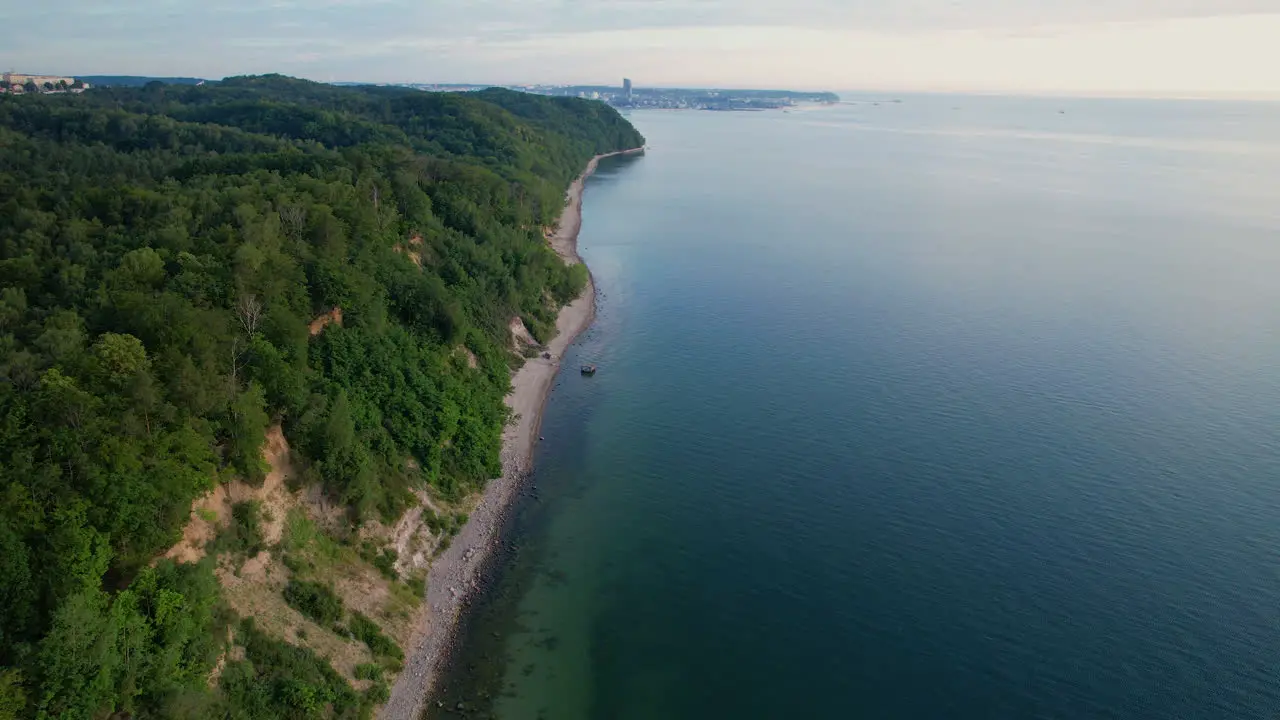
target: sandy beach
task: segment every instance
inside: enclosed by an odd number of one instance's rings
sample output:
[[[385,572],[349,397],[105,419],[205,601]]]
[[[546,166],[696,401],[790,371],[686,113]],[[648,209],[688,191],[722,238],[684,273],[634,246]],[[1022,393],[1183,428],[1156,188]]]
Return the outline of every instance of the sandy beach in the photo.
[[[433,561],[428,575],[426,603],[413,644],[407,651],[406,663],[380,716],[386,720],[417,720],[454,636],[460,612],[470,593],[476,591],[479,571],[495,541],[504,515],[521,481],[531,471],[533,451],[545,404],[561,364],[561,356],[574,339],[593,322],[595,308],[595,288],[590,278],[581,295],[558,313],[556,335],[546,346],[551,358],[538,357],[527,360],[512,379],[512,393],[505,399],[518,418],[503,431],[502,476],[487,483],[480,502],[448,549]],[[603,157],[642,152],[642,148],[594,157],[567,193],[567,203],[550,241],[553,248],[569,264],[581,263],[577,248],[584,184]]]

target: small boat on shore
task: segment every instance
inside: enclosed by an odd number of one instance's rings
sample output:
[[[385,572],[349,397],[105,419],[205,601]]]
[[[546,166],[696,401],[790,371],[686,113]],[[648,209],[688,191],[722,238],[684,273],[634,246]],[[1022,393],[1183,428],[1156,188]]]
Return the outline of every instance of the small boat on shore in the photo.
[[[594,375],[597,370],[597,366],[593,364],[586,364],[581,366],[581,373],[584,375]]]

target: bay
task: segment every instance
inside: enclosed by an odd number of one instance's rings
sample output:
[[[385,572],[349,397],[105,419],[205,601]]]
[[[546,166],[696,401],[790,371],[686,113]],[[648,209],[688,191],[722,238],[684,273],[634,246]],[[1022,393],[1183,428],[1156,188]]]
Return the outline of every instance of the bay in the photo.
[[[1280,107],[1275,104],[938,96],[855,97],[856,104],[784,113],[637,112],[630,118],[651,142],[645,157],[606,162],[587,185],[581,251],[599,286],[599,318],[564,361],[600,365],[596,377],[562,374],[547,408],[534,485],[516,508],[490,591],[471,614],[434,716],[565,719],[696,718],[1273,717],[1280,703],[1280,261]]]

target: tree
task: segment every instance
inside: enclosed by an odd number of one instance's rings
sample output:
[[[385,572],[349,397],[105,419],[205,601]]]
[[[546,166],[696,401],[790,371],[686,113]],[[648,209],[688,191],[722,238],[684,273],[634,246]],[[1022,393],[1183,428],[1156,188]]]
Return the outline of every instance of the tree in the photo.
[[[148,368],[149,364],[145,348],[139,339],[129,334],[105,333],[95,342],[92,349],[102,373],[113,383],[123,384]]]
[[[103,710],[114,711],[113,690],[115,674],[121,663],[121,657],[117,647],[119,628],[111,613],[108,595],[99,590],[90,589],[72,595],[58,610],[49,633],[40,644],[39,655],[43,694],[40,703],[42,713],[52,717],[93,717]]]
[[[7,287],[0,291],[0,330],[10,330],[21,321],[28,308],[25,292],[21,288]]]
[[[265,410],[265,394],[261,385],[253,381],[246,391],[238,394],[230,409],[230,433],[231,439],[229,453],[233,465],[247,478],[252,481],[260,481],[266,473],[260,450],[263,442],[265,431],[271,420]]]
[[[102,403],[99,398],[79,387],[76,380],[54,366],[41,375],[38,388],[30,407],[33,417],[55,428],[64,427],[79,430],[84,427],[92,420],[95,410]]]
[[[0,525],[0,572],[5,579],[0,586],[0,607],[6,608],[0,627],[0,649],[27,638],[37,617],[37,602],[40,592],[38,585],[38,569],[32,567],[31,551],[10,521],[2,521]],[[0,676],[0,698],[4,697],[3,676]],[[0,664],[10,660],[0,653]],[[0,720],[5,716],[0,709]],[[0,708],[4,705],[0,699]]]
[[[148,247],[144,247],[128,252],[122,257],[114,275],[125,287],[148,289],[153,289],[163,282],[166,274],[163,260],[155,249]]]
[[[44,323],[44,330],[36,339],[34,343],[36,347],[56,364],[71,365],[84,349],[86,340],[83,321],[74,310],[60,310],[53,313]]]
[[[27,701],[25,692],[22,683],[22,675],[20,671],[12,669],[0,670],[0,720],[15,720],[24,716]]]

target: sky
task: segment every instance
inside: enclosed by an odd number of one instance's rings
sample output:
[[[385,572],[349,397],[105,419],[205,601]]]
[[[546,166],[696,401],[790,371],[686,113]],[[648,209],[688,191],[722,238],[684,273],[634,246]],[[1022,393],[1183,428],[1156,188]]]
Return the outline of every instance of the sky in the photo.
[[[625,75],[641,86],[784,87],[798,89],[1007,92],[1102,95],[1280,97],[1280,0],[197,0],[0,0],[0,66],[22,72],[79,75],[112,74],[206,77],[276,72],[323,81],[618,84]]]

